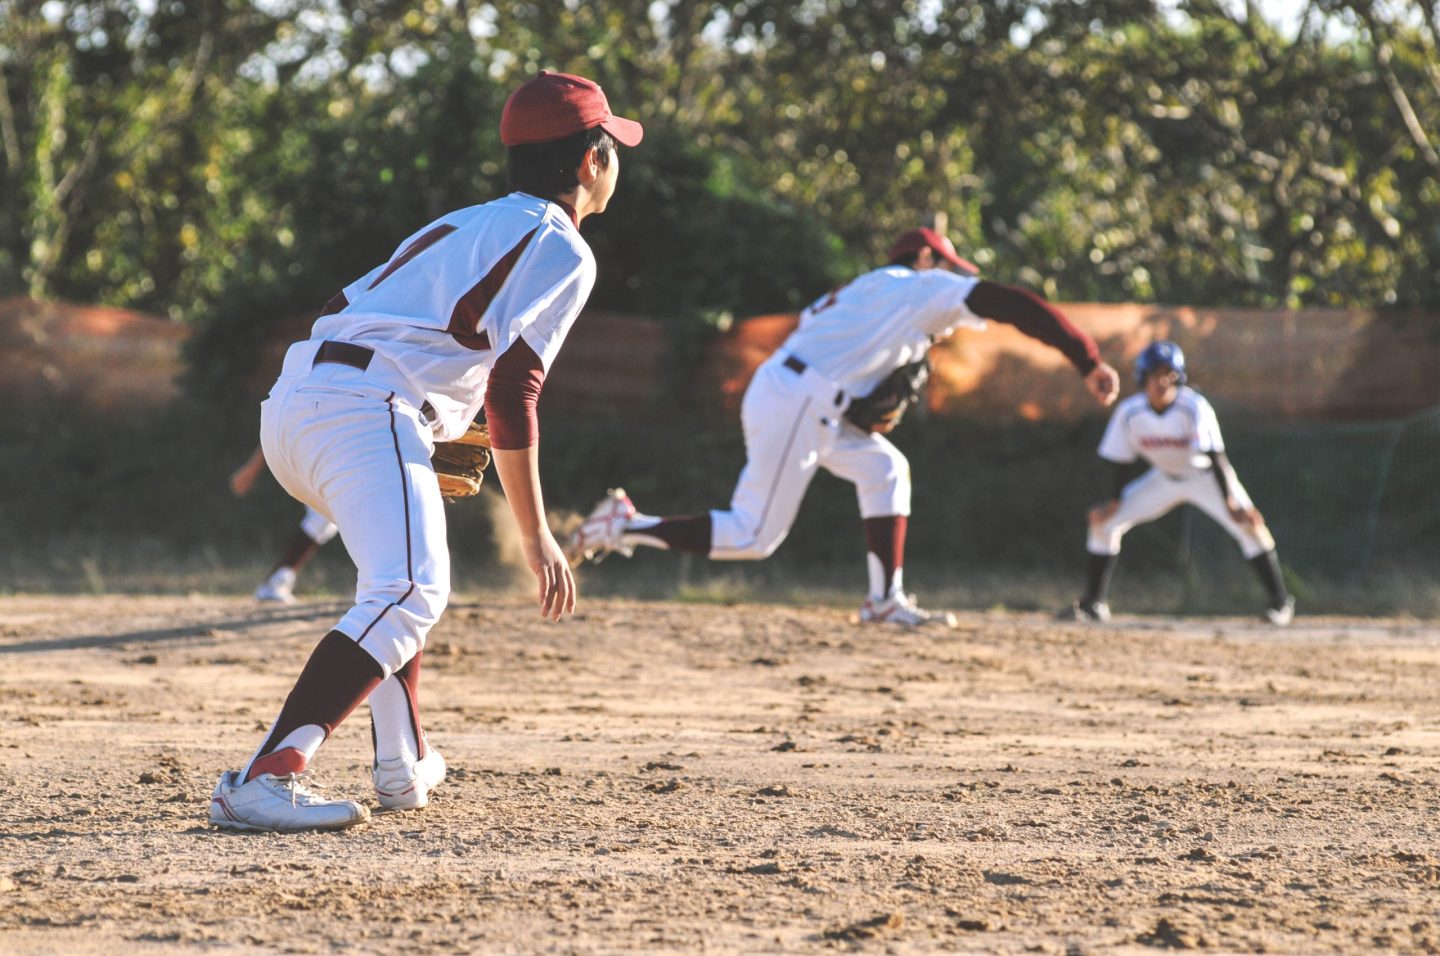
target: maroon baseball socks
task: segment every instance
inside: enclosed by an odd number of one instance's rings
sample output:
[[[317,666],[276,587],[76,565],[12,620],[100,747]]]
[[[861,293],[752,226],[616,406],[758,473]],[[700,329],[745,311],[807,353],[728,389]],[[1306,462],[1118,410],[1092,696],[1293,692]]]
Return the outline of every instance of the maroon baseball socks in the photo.
[[[707,555],[711,552],[713,524],[709,511],[698,514],[657,518],[639,514],[628,523],[622,539],[626,544],[636,544],[684,552]]]
[[[905,543],[908,526],[908,517],[903,515],[863,518],[864,533],[866,541],[870,600],[880,602],[903,590],[903,564]]]
[[[379,664],[350,637],[338,631],[331,631],[317,645],[285,703],[267,739],[251,760],[242,777],[246,782],[266,772],[280,776],[303,771],[326,737],[381,683],[383,673]]]

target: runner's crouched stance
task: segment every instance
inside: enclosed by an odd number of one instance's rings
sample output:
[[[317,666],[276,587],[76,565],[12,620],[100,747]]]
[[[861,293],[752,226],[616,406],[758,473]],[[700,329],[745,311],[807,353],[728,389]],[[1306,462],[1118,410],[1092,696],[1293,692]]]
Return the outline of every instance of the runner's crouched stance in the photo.
[[[212,795],[209,820],[235,830],[286,831],[349,827],[369,819],[365,805],[317,796],[301,780],[319,746],[361,701],[370,702],[375,744],[374,782],[380,805],[393,810],[423,807],[445,774],[444,760],[426,742],[418,714],[418,680],[423,644],[448,602],[450,574],[443,500],[429,458],[435,441],[459,437],[483,407],[487,416],[498,474],[520,533],[524,554],[538,581],[541,615],[555,620],[575,608],[575,583],[563,552],[547,528],[538,472],[536,404],[545,376],[595,282],[595,260],[577,228],[586,215],[605,211],[620,171],[616,143],[634,147],[644,135],[639,123],[613,116],[600,86],[581,77],[543,72],[510,95],[500,125],[513,192],[501,199],[445,215],[403,242],[391,258],[333,298],[308,339],[292,346],[262,411],[261,440],[270,469],[288,492],[335,523],[358,570],[356,602],[316,647],[265,739],[243,770],[224,772]]]
[[[1174,342],[1163,341],[1150,344],[1136,360],[1135,381],[1142,391],[1120,403],[1109,422],[1098,455],[1116,465],[1112,498],[1090,510],[1087,548],[1089,555],[1086,591],[1065,616],[1084,621],[1103,622],[1111,617],[1106,597],[1124,534],[1134,526],[1157,519],[1181,504],[1192,504],[1211,517],[1233,538],[1256,573],[1269,598],[1263,617],[1279,627],[1291,623],[1295,605],[1285,586],[1272,535],[1227,459],[1216,413],[1203,395],[1186,385],[1186,362],[1182,351]],[[1150,468],[1131,482],[1132,466],[1139,459]]]

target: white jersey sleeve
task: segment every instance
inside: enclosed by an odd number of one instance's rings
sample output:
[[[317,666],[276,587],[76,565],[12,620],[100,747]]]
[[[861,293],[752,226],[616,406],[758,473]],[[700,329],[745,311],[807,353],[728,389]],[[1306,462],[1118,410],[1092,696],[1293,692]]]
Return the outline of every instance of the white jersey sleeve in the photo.
[[[1206,398],[1192,390],[1195,425],[1195,451],[1199,453],[1223,452],[1225,450],[1216,413]]]
[[[503,354],[518,338],[523,338],[540,359],[547,374],[575,320],[593,288],[596,278],[595,261],[587,246],[574,241],[567,235],[554,230],[539,235],[531,242],[486,314],[484,325],[497,355]]]
[[[1120,404],[1112,415],[1105,431],[1098,449],[1099,456],[1106,460],[1120,464],[1131,463],[1137,460],[1138,455],[1127,426],[1128,421],[1134,413],[1134,398],[1144,399],[1144,395],[1133,396]]]

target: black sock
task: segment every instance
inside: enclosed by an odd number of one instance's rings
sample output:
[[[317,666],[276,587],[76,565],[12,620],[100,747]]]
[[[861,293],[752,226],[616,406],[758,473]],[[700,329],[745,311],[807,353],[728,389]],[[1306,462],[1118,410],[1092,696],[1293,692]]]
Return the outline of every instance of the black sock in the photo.
[[[1279,607],[1289,598],[1284,582],[1276,551],[1272,549],[1249,560],[1249,564],[1255,569],[1256,573],[1270,598],[1272,607]]]
[[[1086,591],[1081,603],[1091,605],[1105,602],[1112,574],[1118,560],[1118,555],[1100,555],[1091,553],[1088,557]]]

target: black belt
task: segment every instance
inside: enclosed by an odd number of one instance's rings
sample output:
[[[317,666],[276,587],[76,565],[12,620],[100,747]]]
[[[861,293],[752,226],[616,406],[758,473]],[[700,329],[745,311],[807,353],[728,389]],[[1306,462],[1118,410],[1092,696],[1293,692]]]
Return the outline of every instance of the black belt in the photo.
[[[321,345],[315,355],[312,366],[329,363],[346,365],[361,371],[366,371],[374,356],[374,350],[354,343],[326,340]],[[427,425],[437,421],[437,415],[432,405],[426,400],[419,410]]]
[[[797,374],[802,374],[808,369],[808,365],[804,361],[793,355],[787,355],[782,364],[788,369]],[[832,403],[837,407],[843,404],[845,400],[845,392],[841,390],[836,393]]]
[[[373,350],[367,347],[347,342],[327,340],[322,343],[315,355],[312,365],[327,363],[342,364],[363,371],[367,369],[374,355]]]

